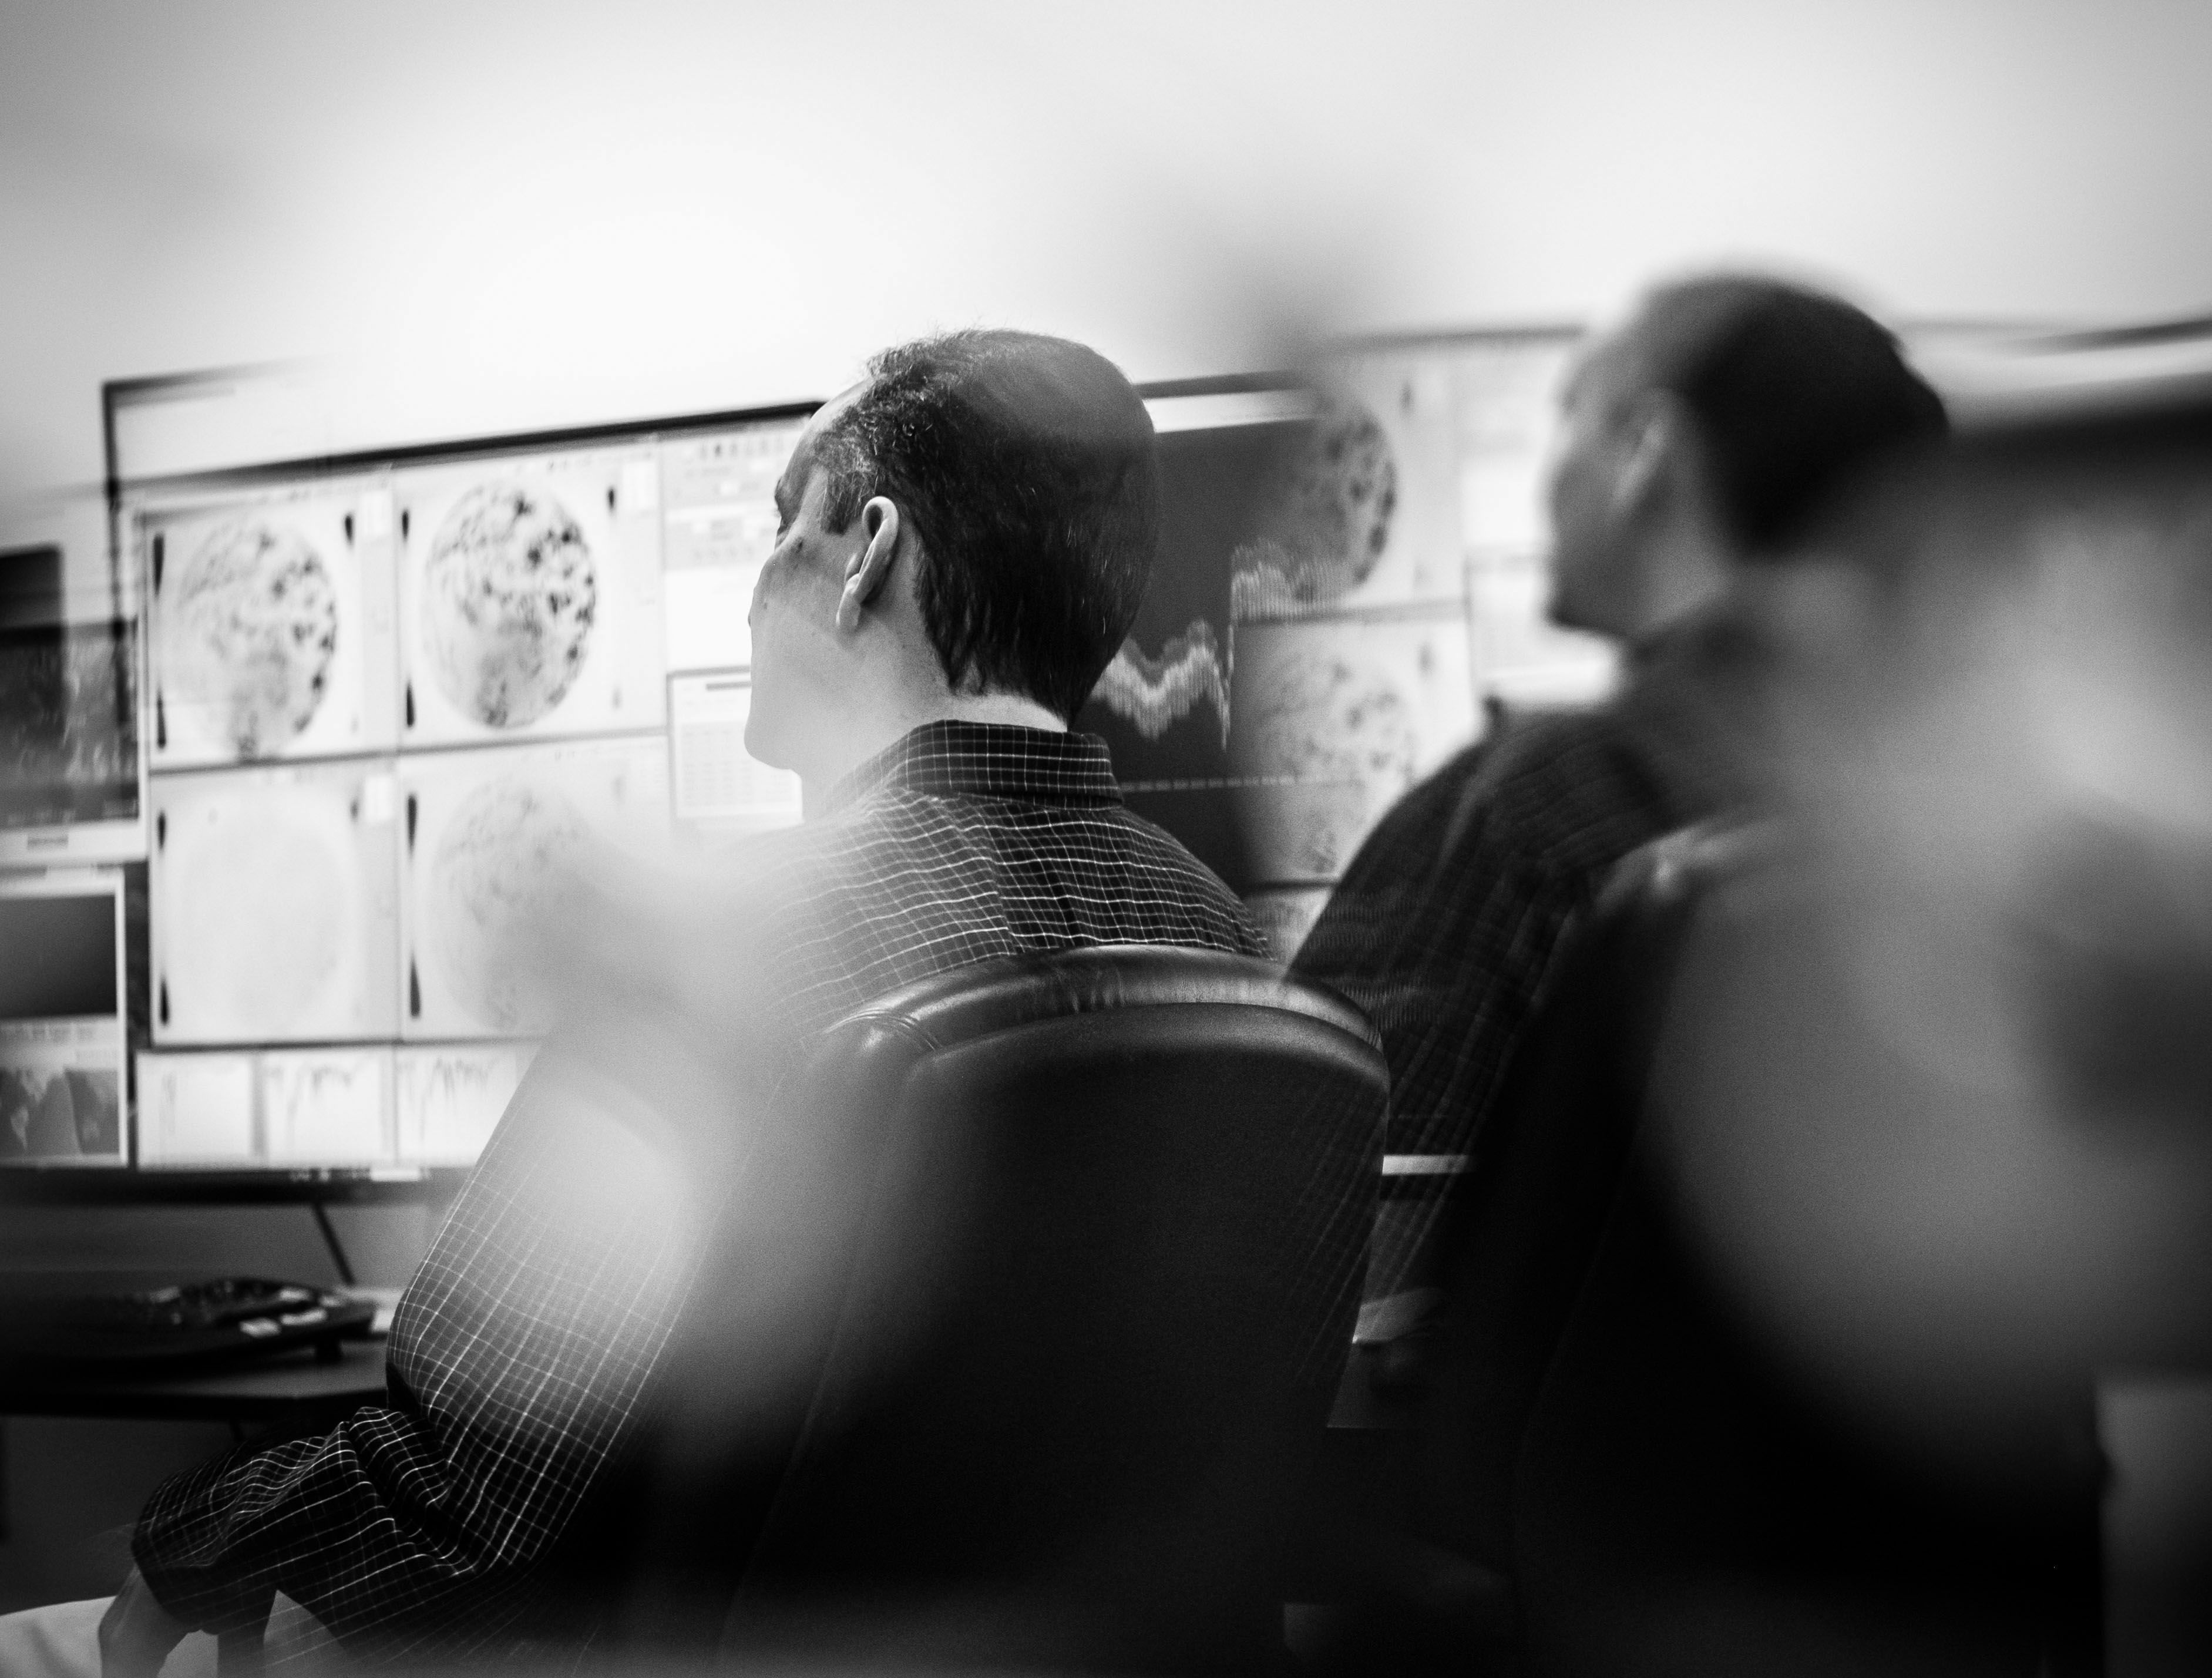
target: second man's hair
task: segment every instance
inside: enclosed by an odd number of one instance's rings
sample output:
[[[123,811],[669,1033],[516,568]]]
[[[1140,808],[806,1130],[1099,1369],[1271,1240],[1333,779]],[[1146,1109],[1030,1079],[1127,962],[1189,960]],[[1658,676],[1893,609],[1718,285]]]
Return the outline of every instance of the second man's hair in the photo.
[[[1663,286],[1649,295],[1637,326],[1648,386],[1673,392],[1690,409],[1706,445],[1720,510],[1747,558],[1769,557],[1786,550],[1840,489],[1881,459],[1945,434],[1948,419],[1940,397],[1905,361],[1895,337],[1863,311],[1832,295],[1762,276],[1715,275]]]

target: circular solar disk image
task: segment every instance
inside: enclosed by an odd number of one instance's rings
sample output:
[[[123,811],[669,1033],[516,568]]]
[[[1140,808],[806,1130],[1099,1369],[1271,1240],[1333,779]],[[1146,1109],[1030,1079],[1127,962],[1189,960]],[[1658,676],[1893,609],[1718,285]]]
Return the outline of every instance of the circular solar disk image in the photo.
[[[164,685],[181,712],[192,709],[210,717],[221,743],[245,760],[272,756],[302,733],[323,701],[337,641],[338,605],[332,580],[320,556],[299,532],[281,525],[248,518],[216,526],[189,555],[168,588],[161,646]]]
[[[1328,603],[1347,593],[1368,578],[1389,547],[1398,499],[1398,471],[1389,438],[1370,410],[1355,399],[1340,397],[1327,403],[1271,474],[1255,539],[1239,547],[1234,559],[1233,596],[1247,605],[1239,616],[1257,616]]]
[[[247,1039],[283,1037],[326,1003],[348,964],[349,891],[345,869],[326,832],[304,812],[288,810],[282,799],[252,799],[199,828],[171,881],[173,940],[167,964],[181,1010],[189,1006],[196,1031],[210,1037]]]
[[[462,714],[483,725],[502,729],[526,727],[551,712],[570,690],[587,657],[597,606],[595,565],[581,526],[560,502],[541,487],[518,483],[477,485],[455,502],[436,532],[423,572],[420,629],[422,654],[438,690]]]
[[[556,791],[511,776],[478,786],[456,809],[434,854],[425,907],[434,921],[437,945],[458,997],[484,1024],[495,1030],[525,1034],[544,1027],[544,1000],[526,959],[530,941],[555,909],[562,888],[587,842],[586,825],[573,805]]]

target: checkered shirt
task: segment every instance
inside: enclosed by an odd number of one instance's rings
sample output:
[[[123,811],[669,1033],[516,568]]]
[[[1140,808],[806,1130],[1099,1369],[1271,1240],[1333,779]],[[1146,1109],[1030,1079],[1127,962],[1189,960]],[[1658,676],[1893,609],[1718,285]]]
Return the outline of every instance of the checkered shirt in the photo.
[[[1292,964],[1297,976],[1336,988],[1369,1013],[1382,1039],[1393,1079],[1389,1152],[1438,1156],[1473,1153],[1511,1057],[1577,918],[1588,909],[1613,866],[1639,845],[1737,802],[1755,730],[1749,684],[1759,657],[1745,630],[1718,618],[1691,625],[1637,653],[1621,692],[1591,710],[1511,718],[1405,796],[1364,842]],[[1374,1298],[1420,1282],[1420,1250],[1434,1219],[1416,1215],[1383,1221],[1366,1287]]]
[[[388,1404],[361,1410],[324,1437],[241,1450],[163,1483],[142,1512],[132,1549],[149,1586],[179,1619],[216,1630],[256,1623],[277,1590],[307,1607],[355,1656],[381,1663],[439,1662],[522,1653],[541,1619],[544,1560],[589,1486],[637,1423],[642,1394],[697,1269],[704,1220],[671,1212],[686,1198],[624,1114],[624,1091],[532,1071],[401,1299],[388,1341]],[[725,872],[742,883],[694,944],[750,978],[719,994],[769,1000],[768,1052],[793,1065],[805,1037],[874,996],[927,975],[1000,956],[1139,941],[1264,955],[1264,939],[1224,885],[1164,833],[1123,808],[1101,739],[1010,727],[939,721],[914,731],[843,781],[804,826],[744,842]],[[682,1003],[697,1012],[700,988],[684,981]],[[558,1034],[539,1065],[558,1060]]]

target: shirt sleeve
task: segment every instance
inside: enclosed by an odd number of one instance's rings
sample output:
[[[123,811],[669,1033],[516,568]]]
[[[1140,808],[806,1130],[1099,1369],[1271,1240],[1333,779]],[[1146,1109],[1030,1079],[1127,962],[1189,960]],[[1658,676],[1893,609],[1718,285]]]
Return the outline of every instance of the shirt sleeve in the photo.
[[[665,1347],[697,1262],[699,1208],[691,1205],[680,1158],[622,1110],[634,1097],[549,1049],[540,1057],[397,1308],[388,1348],[389,1403],[362,1410],[324,1437],[237,1451],[163,1483],[143,1511],[132,1546],[143,1579],[165,1607],[186,1622],[219,1631],[257,1622],[280,1589],[360,1652],[448,1657],[495,1638],[523,1611],[531,1566],[544,1556],[633,1420],[647,1375]]]

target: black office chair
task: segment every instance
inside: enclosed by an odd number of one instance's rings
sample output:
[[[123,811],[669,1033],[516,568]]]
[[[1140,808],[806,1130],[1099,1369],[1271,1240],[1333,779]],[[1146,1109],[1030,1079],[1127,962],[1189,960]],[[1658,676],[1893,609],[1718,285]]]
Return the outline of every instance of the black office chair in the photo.
[[[1643,1108],[1659,1029],[1688,928],[1704,896],[1757,854],[1752,830],[1696,827],[1642,847],[1616,866],[1570,946],[1513,1062],[1441,1244],[1448,1305],[1439,1355],[1424,1395],[1420,1480],[1429,1500],[1423,1522],[1427,1535],[1498,1569],[1510,1572],[1515,1478],[1521,1445],[1543,1381],[1613,1211]]]
[[[1756,842],[1747,833],[1692,828],[1643,848],[1619,863],[1571,938],[1480,1136],[1439,1238],[1438,1274],[1446,1299],[1440,1322],[1396,1377],[1413,1395],[1407,1434],[1387,1456],[1381,1517],[1357,1533],[1311,1535],[1334,1574],[1315,1586],[1330,1602],[1318,1664],[1339,1675],[1515,1670],[1522,1653],[1516,1545],[1516,1471],[1540,1389],[1611,1216],[1639,1116],[1656,1033],[1686,930],[1710,881],[1735,866]]]
[[[606,1642],[619,1649],[731,1659],[834,1658],[1132,1671],[1268,1669],[1280,1659],[1279,1545],[1346,1356],[1372,1207],[1388,1078],[1372,1031],[1352,1006],[1255,960],[1176,948],[1112,946],[992,962],[920,982],[857,1011],[824,1032],[786,1099],[772,1152],[711,1265],[664,1383],[649,1472],[632,1472],[621,1550],[629,1571]],[[763,1264],[821,1281],[787,1288],[748,1282]]]
[[[1530,1669],[1545,1673],[1805,1673],[2086,1674],[2102,1671],[2098,1533],[2100,1477],[2087,1380],[2015,1392],[1983,1417],[1987,1433],[1933,1456],[1889,1435],[1860,1408],[1809,1377],[1807,1347],[1856,1344],[1852,1328],[1810,1304],[1784,1328],[1753,1314],[1715,1252],[1737,1233],[1695,1208],[1689,1188],[1729,1143],[1717,1115],[1692,1107],[1703,1083],[1653,1077],[1654,1055],[1790,1055],[1788,1045],[1715,1037],[1710,1026],[1682,1037],[1648,1010],[1627,1060],[1638,1076],[1593,1115],[1617,1154],[1589,1251],[1561,1316],[1545,1307],[1553,1347],[1537,1383],[1511,1406],[1524,1421],[1508,1462],[1486,1450],[1486,1476],[1505,1468],[1503,1502],[1480,1511],[1486,1542],[1504,1542],[1522,1614],[1518,1645]],[[1760,951],[1821,946],[1820,894],[1784,847],[1686,859],[1683,915],[1644,956],[1686,1010],[1719,974],[1753,972]],[[1839,1064],[1864,1068],[1859,1099],[1875,1099],[1894,1053],[1839,991],[1808,990],[1797,998]],[[1861,1366],[1863,1378],[1891,1386],[1926,1379],[1933,1402],[1942,1371]],[[1794,1072],[1765,1093],[1787,1103]],[[1774,1115],[1773,1139],[1790,1134],[1787,1111]],[[1838,1262],[1809,1246],[1798,1263]]]
[[[1801,874],[1778,835],[1741,828],[1688,830],[1624,861],[1572,944],[1485,1130],[1449,1247],[1447,1326],[1422,1401],[1407,1539],[1408,1574],[1448,1581],[1454,1591],[1376,1603],[1372,1644],[1392,1669],[1522,1673],[2094,1670],[2096,1577],[2094,1473],[1996,1499],[1897,1460],[1825,1407],[1744,1319],[1685,1218],[1677,1188],[1686,1166],[1654,1075],[1691,952],[1717,936],[1726,950],[1797,935]],[[2069,1419],[2053,1415],[2049,1438],[2060,1451]]]

